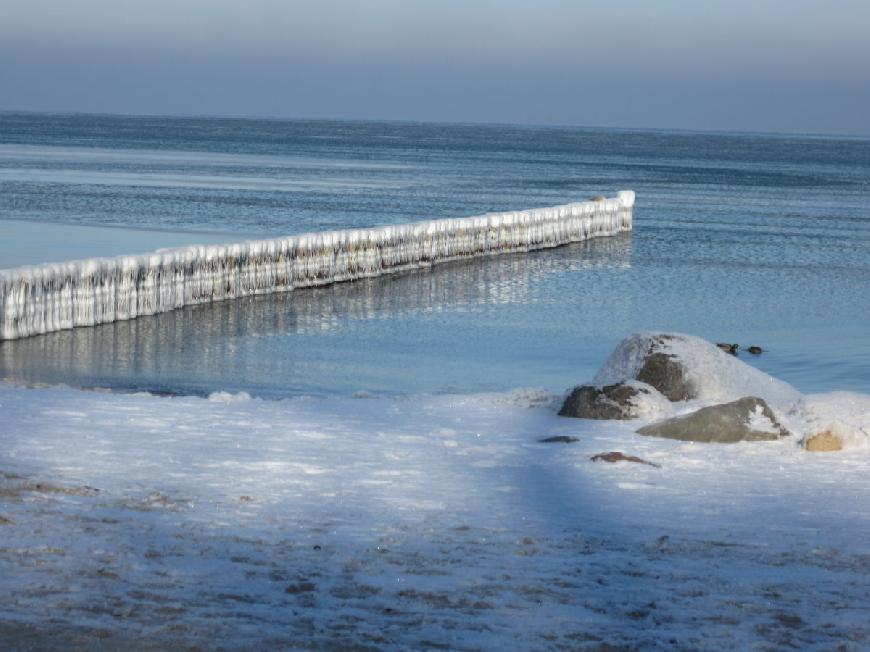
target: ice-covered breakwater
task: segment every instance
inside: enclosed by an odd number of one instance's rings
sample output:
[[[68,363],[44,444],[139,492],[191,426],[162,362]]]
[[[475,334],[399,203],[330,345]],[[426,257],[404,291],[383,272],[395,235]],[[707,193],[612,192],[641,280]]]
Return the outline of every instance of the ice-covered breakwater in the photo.
[[[161,250],[151,254],[67,262],[0,270],[0,339],[10,339],[150,315],[186,306],[250,295],[286,291],[423,267],[459,258],[547,248],[632,229],[633,191],[621,191],[615,198],[464,218],[435,220],[403,225],[308,234],[228,245],[198,246]]]

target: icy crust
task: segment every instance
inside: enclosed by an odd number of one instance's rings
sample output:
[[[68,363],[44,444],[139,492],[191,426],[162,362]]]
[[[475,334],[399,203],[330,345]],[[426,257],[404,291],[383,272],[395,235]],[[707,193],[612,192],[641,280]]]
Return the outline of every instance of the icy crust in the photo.
[[[833,393],[805,395],[795,408],[791,416],[796,421],[802,423],[805,437],[828,431],[840,440],[846,448],[870,448],[870,395],[852,392],[831,392]]]
[[[459,258],[546,248],[631,230],[634,192],[622,190],[617,198],[464,218],[436,220],[396,226],[317,233],[230,245],[200,246],[160,250],[152,254],[41,265],[0,271],[0,341],[64,329],[128,319],[176,309],[185,306],[256,294],[286,291],[417,268]]]
[[[672,403],[654,388],[647,384],[640,381],[631,380],[624,383],[639,390],[639,393],[632,397],[629,401],[633,407],[633,413],[640,419],[649,419],[662,418],[670,415],[674,413],[674,408]]]
[[[763,397],[775,411],[788,412],[801,398],[801,394],[793,387],[723,352],[710,342],[694,336],[676,333],[645,332],[633,334],[622,341],[595,376],[594,382],[599,385],[610,384],[629,378],[637,378],[646,357],[651,352],[660,352],[675,357],[681,364],[686,378],[697,394],[696,399],[705,402],[728,402],[747,396]]]
[[[764,410],[761,405],[757,405],[747,421],[746,426],[752,430],[757,432],[768,433],[779,436],[781,431],[777,424],[772,421],[768,415],[764,414]]]
[[[210,393],[206,400],[215,403],[231,403],[251,400],[251,396],[246,392],[231,393],[224,391]]]
[[[208,399],[22,388],[0,385],[0,578],[0,633],[7,649],[373,649],[553,649],[722,650],[745,649],[858,650],[870,635],[867,614],[870,470],[868,450],[848,449],[829,455],[806,454],[790,439],[716,446],[637,436],[634,423],[559,418],[550,407],[532,405],[547,396],[533,390],[483,395],[264,400],[220,393]],[[868,396],[837,394],[806,397],[806,405],[855,425],[868,417]],[[658,464],[592,462],[591,456],[614,450]],[[25,622],[48,640],[9,639]],[[572,444],[539,442],[554,437],[575,438]],[[80,626],[91,632],[69,642]]]

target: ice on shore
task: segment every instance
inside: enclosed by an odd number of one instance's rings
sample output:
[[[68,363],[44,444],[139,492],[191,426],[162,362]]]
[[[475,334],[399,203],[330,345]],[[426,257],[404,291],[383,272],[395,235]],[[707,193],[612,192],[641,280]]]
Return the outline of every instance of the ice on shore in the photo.
[[[811,436],[818,433],[828,431],[841,440],[845,448],[870,448],[870,401],[867,394],[852,392],[834,392],[830,393],[805,395],[795,409],[795,418],[804,425],[805,436]]]
[[[771,442],[705,445],[637,436],[633,429],[647,421],[599,422],[557,417],[552,396],[533,390],[481,395],[262,400],[241,394],[175,398],[0,385],[0,577],[0,633],[121,647],[143,635],[157,647],[203,646],[398,649],[579,648],[604,645],[651,650],[781,648],[859,650],[870,637],[868,563],[870,552],[870,459],[861,445],[825,455],[804,452],[793,437]],[[833,416],[866,434],[870,416],[870,395],[836,394],[801,399],[817,418]],[[661,465],[591,462],[590,456],[614,449]],[[542,444],[539,439],[574,436],[574,444]]]

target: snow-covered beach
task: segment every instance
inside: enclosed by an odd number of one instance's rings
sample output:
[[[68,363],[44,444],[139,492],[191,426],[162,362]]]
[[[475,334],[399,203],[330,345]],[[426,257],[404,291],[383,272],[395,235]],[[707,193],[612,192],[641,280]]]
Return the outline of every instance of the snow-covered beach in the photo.
[[[37,246],[40,261],[96,256],[93,225],[116,228],[112,242],[152,242],[144,228],[165,229],[182,245],[192,230],[213,232],[231,241],[334,230],[389,230],[393,224],[573,202],[619,186],[639,189],[633,231],[538,252],[479,257],[346,283],[188,306],[174,312],[0,342],[0,648],[34,650],[222,649],[859,650],[867,647],[870,597],[868,535],[868,303],[867,158],[865,141],[725,135],[421,125],[184,121],[58,116],[57,143],[86,139],[95,152],[0,152],[0,167],[14,170],[0,192],[0,219],[36,220],[33,233],[52,229],[64,246],[0,234],[0,268]],[[701,391],[687,401],[644,393],[630,421],[598,421],[558,416],[563,392],[578,383],[642,382],[634,344],[606,361],[619,340],[636,330],[681,331],[707,338],[683,351]],[[638,431],[749,396],[762,396],[788,437],[760,409],[745,421],[762,441],[702,444],[638,435]],[[22,116],[0,124],[0,140],[42,141],[47,117]],[[337,191],[349,159],[364,160],[372,162],[354,171],[367,190]],[[240,190],[239,178],[289,180],[295,190]],[[826,431],[842,451],[809,453],[801,442]],[[146,185],[156,171],[178,179],[170,193]],[[743,343],[737,359],[712,346],[717,337]],[[223,178],[214,190],[198,188],[204,173]],[[133,185],[105,185],[122,167]],[[614,452],[646,462],[618,461],[591,458]],[[750,343],[765,347],[760,357],[745,351]]]
[[[838,416],[851,423],[853,435],[842,452],[813,454],[800,447],[798,434],[775,441],[703,444],[639,436],[634,430],[651,419],[596,421],[558,417],[559,397],[535,390],[469,395],[263,400],[221,392],[205,398],[88,392],[65,388],[30,388],[0,385],[5,450],[0,453],[0,573],[4,579],[0,610],[0,632],[14,647],[45,649],[265,649],[616,649],[864,649],[870,635],[870,514],[865,505],[870,486],[870,396],[850,392],[803,397],[789,424],[795,430]],[[617,450],[657,464],[591,462],[594,454]],[[559,436],[578,438],[571,444],[545,444],[539,440]]]
[[[212,1],[8,0],[0,12],[0,652],[392,652],[446,650],[461,652],[870,652],[870,29],[870,2],[674,2]]]

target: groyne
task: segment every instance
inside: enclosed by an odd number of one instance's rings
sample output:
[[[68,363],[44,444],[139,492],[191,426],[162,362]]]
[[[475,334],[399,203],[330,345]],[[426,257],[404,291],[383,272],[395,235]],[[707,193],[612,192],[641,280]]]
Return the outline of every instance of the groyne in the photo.
[[[632,229],[633,191],[622,191],[614,198],[573,203],[559,206],[451,219],[432,220],[402,225],[307,234],[227,245],[194,246],[162,250],[149,254],[92,259],[0,270],[0,339],[14,339],[66,329],[128,319],[169,311],[186,306],[258,294],[281,292],[424,267],[460,258],[543,249]]]

